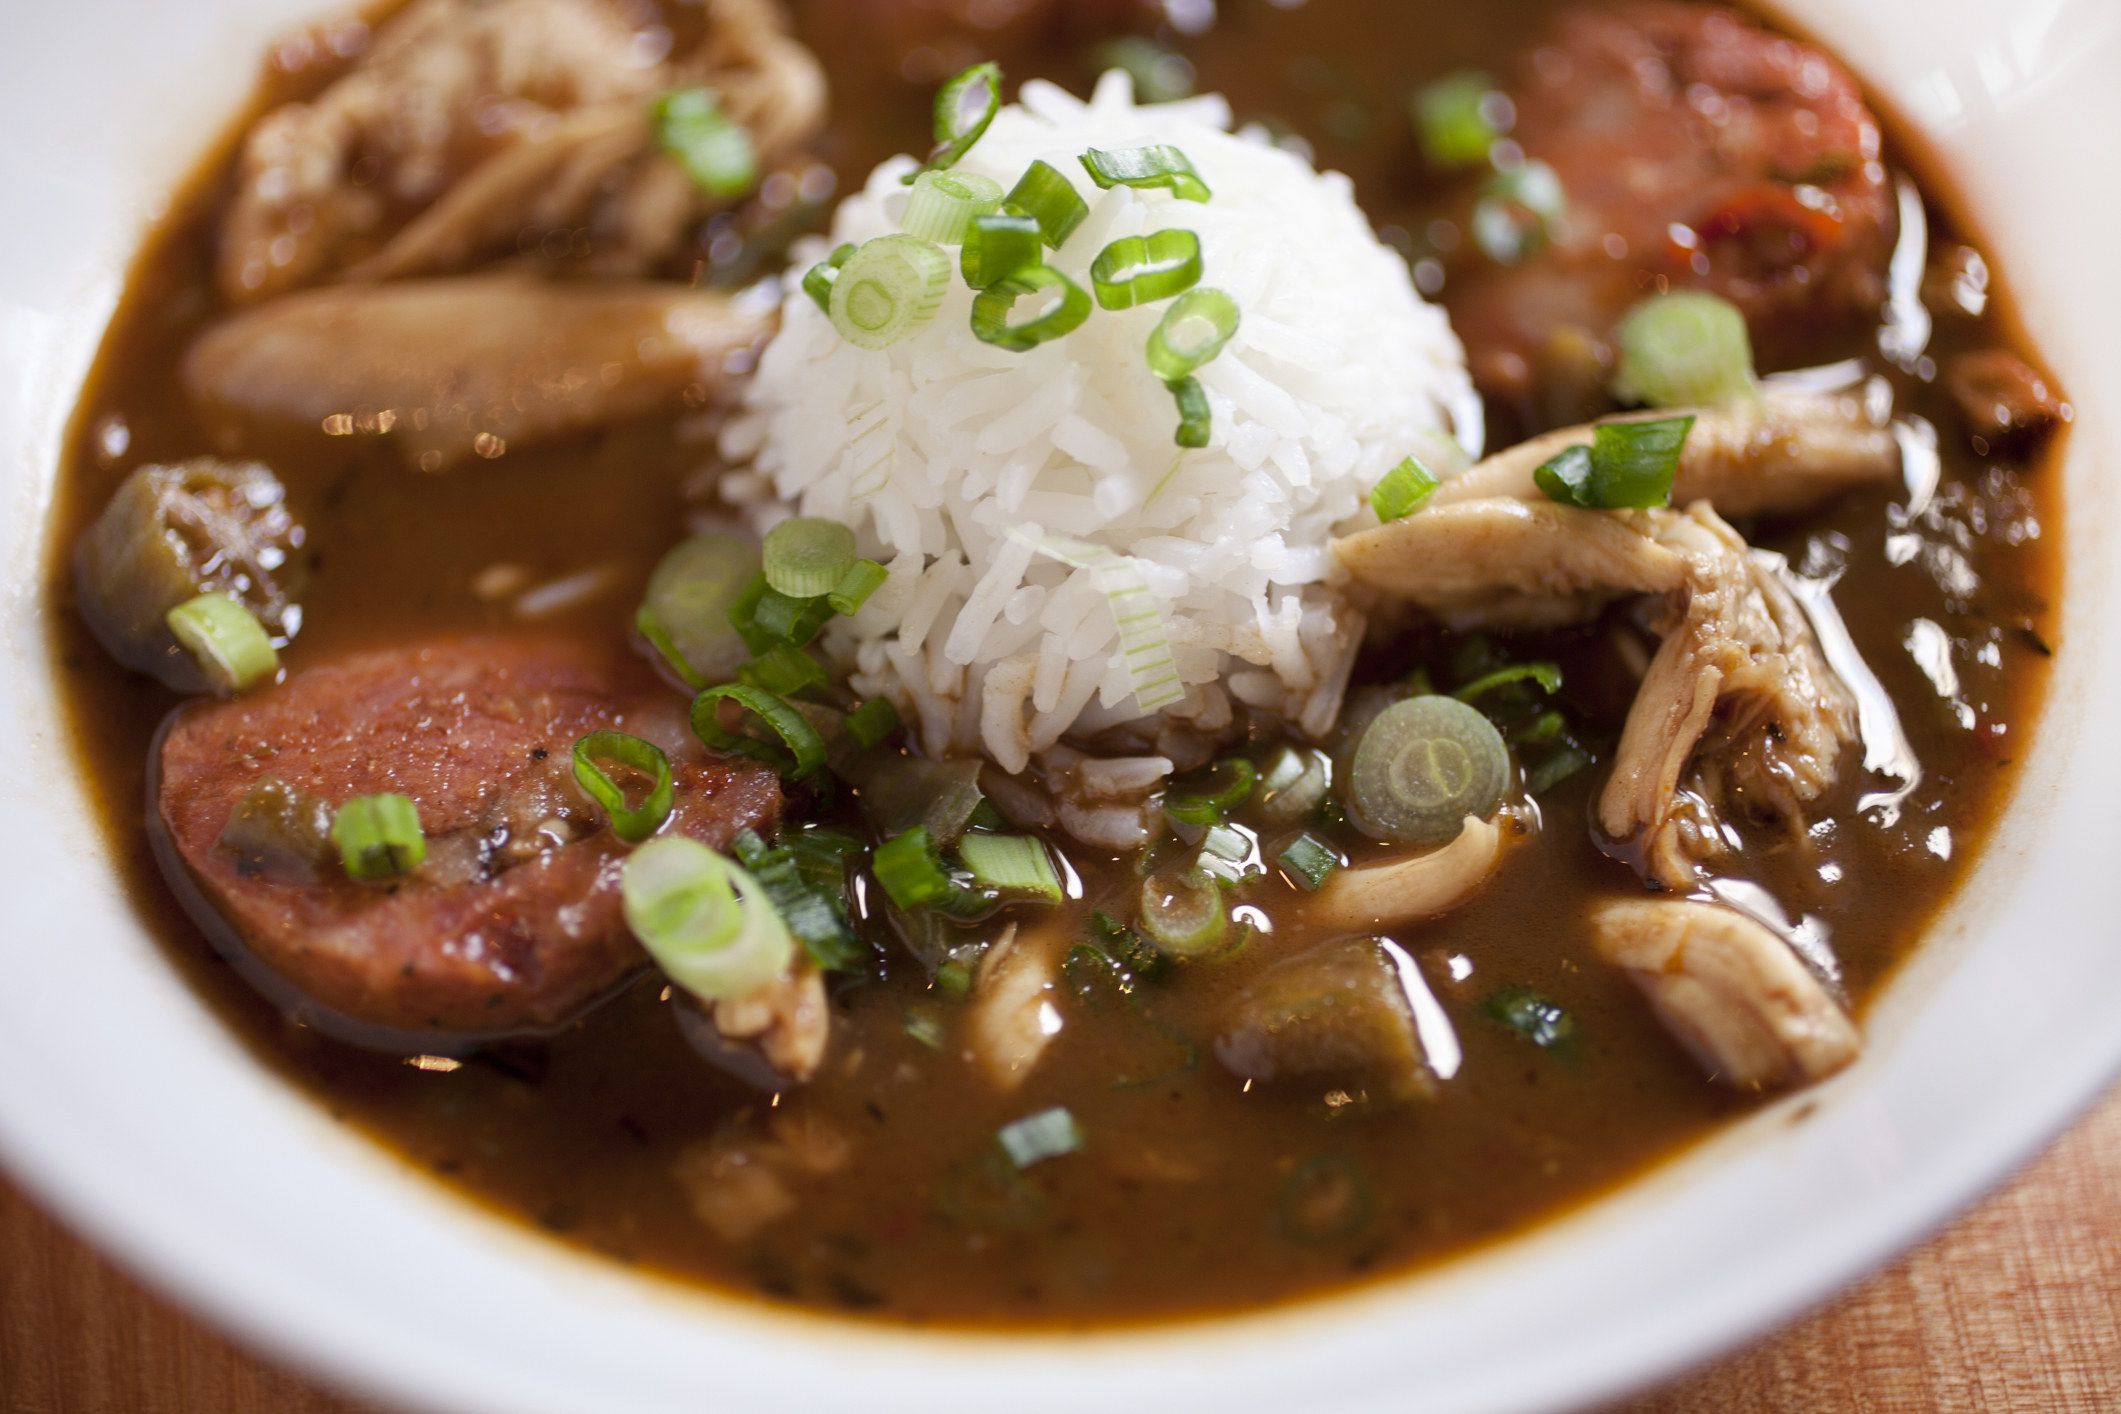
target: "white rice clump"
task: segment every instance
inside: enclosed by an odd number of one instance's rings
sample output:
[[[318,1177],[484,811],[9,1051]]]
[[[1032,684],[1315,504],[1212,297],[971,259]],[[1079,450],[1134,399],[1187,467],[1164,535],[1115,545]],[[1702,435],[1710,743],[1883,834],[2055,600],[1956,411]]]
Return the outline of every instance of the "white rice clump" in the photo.
[[[1177,226],[1199,235],[1207,286],[1232,295],[1243,317],[1237,337],[1198,374],[1214,411],[1211,446],[1182,453],[1173,440],[1179,413],[1143,352],[1169,301],[1116,313],[1097,308],[1078,331],[1021,355],[979,342],[969,329],[973,293],[957,277],[932,323],[888,349],[867,352],[844,341],[809,296],[792,287],[741,416],[724,432],[724,455],[753,466],[724,480],[725,495],[751,504],[761,527],[794,512],[848,523],[890,576],[859,614],[828,627],[822,648],[861,693],[891,696],[932,754],[983,750],[1011,774],[1073,732],[1079,740],[1133,721],[1146,744],[1174,724],[1211,734],[1233,720],[1233,700],[1280,712],[1314,736],[1331,727],[1362,635],[1362,619],[1338,593],[1330,538],[1374,521],[1365,497],[1410,452],[1442,471],[1479,452],[1479,406],[1444,314],[1420,300],[1402,258],[1375,239],[1343,175],[1318,173],[1255,129],[1234,135],[1221,97],[1137,107],[1126,75],[1111,72],[1088,105],[1049,83],[1029,82],[959,166],[1012,187],[1035,159],[1069,176],[1092,214],[1048,261],[1090,292],[1089,264],[1111,240]],[[1164,191],[1096,190],[1079,155],[1154,144],[1182,148],[1214,193],[1209,204],[1186,203]],[[833,245],[899,233],[912,158],[887,161],[836,212]],[[825,256],[823,243],[797,252],[796,271]]]

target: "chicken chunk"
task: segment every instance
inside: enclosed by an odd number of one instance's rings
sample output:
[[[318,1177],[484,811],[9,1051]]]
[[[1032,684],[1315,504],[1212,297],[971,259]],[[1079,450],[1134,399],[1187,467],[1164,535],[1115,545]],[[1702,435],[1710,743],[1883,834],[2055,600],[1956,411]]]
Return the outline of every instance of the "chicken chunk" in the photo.
[[[510,273],[305,291],[241,313],[207,331],[186,355],[183,379],[203,418],[225,443],[240,443],[259,434],[382,435],[392,439],[410,463],[435,471],[473,455],[495,458],[510,448],[705,399],[725,379],[728,360],[767,334],[772,315],[723,296],[672,284],[548,282]]]
[[[787,36],[772,0],[714,0],[702,48],[671,63],[667,29],[638,26],[601,0],[418,0],[383,26],[354,67],[311,102],[285,105],[260,120],[245,144],[221,243],[217,280],[230,303],[256,302],[335,277],[380,278],[455,270],[484,257],[537,247],[549,233],[587,238],[603,273],[640,273],[676,248],[686,227],[712,204],[657,147],[649,107],[663,91],[700,84],[715,88],[728,114],[749,127],[763,164],[778,162],[818,130],[824,115],[824,87],[815,61]]]
[[[798,1083],[808,1081],[822,1064],[830,1037],[830,1016],[822,973],[813,966],[801,966],[793,974],[785,976],[746,996],[725,999],[713,1005],[714,1028],[727,1040],[753,1042],[762,1057],[778,1075]]]
[[[1756,921],[1717,905],[1677,900],[1630,900],[1599,905],[1590,918],[1597,950],[1608,961],[1627,970],[1672,1033],[1716,1079],[1735,1087],[1760,1088],[1816,1082],[1844,1068],[1860,1054],[1861,1039],[1853,1020],[1782,939]]]
[[[1370,931],[1439,916],[1469,899],[1493,873],[1501,853],[1501,831],[1491,822],[1468,816],[1458,837],[1441,848],[1402,861],[1336,870],[1302,913],[1313,927],[1351,931]]]
[[[1013,1091],[1020,1087],[1064,1025],[1059,1007],[1060,963],[1068,938],[1056,929],[1026,932],[1011,926],[980,962],[964,1030],[972,1058],[996,1090]]]
[[[673,757],[676,804],[668,828],[722,848],[740,828],[771,831],[782,797],[772,771],[745,760],[711,758],[691,736],[683,705],[631,656],[562,637],[445,638],[346,657],[300,671],[276,688],[183,711],[159,743],[155,803],[164,871],[239,967],[292,1011],[358,1041],[432,1046],[558,1026],[647,961],[624,923],[617,876],[626,851],[571,776],[572,744],[589,731],[615,727],[654,741]],[[381,887],[349,879],[322,835],[338,803],[386,790],[412,799],[427,842],[426,860],[411,874]]]
[[[799,1191],[843,1169],[852,1157],[852,1146],[844,1135],[823,1120],[796,1108],[777,1108],[761,1133],[745,1120],[733,1123],[711,1139],[686,1146],[672,1167],[672,1176],[686,1195],[696,1217],[725,1242],[745,1242],[794,1213],[800,1205]]]
[[[1836,783],[1844,752],[1857,741],[1856,701],[1826,662],[1803,611],[1733,530],[1704,505],[1685,513],[1649,512],[1657,541],[1687,561],[1687,589],[1672,604],[1662,643],[1636,696],[1597,809],[1597,823],[1611,844],[1637,856],[1646,879],[1680,891],[1697,879],[1699,861],[1728,849],[1721,812],[1734,808],[1802,827],[1802,810]]]
[[[1666,286],[1707,289],[1738,304],[1768,367],[1810,357],[1822,330],[1855,321],[1880,306],[1893,239],[1895,202],[1881,158],[1880,129],[1847,69],[1818,49],[1770,33],[1737,12],[1711,5],[1642,0],[1613,8],[1585,5],[1563,10],[1530,49],[1508,88],[1517,116],[1511,136],[1527,158],[1552,168],[1566,197],[1566,215],[1548,226],[1546,243],[1512,264],[1499,264],[1465,241],[1444,294],[1477,381],[1487,394],[1520,405],[1532,426],[1570,421],[1598,405],[1611,362],[1610,333],[1633,302]]]

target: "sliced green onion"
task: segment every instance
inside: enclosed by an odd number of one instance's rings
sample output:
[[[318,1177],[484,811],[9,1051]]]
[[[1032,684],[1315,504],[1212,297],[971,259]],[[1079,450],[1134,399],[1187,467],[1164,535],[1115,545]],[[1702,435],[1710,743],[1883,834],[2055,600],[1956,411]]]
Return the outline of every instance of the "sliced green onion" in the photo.
[[[760,568],[760,547],[748,538],[723,532],[708,532],[688,538],[665,555],[652,574],[636,622],[642,632],[695,688],[728,679],[749,653],[730,620],[730,611]]]
[[[1043,235],[1038,221],[1030,216],[1003,212],[976,217],[965,237],[960,256],[961,270],[968,287],[983,291],[1022,270],[1043,263]]]
[[[739,752],[770,764],[783,775],[796,780],[805,779],[825,763],[828,751],[818,733],[790,704],[758,688],[740,683],[710,687],[696,698],[691,710],[691,726],[703,743],[715,750]],[[764,723],[787,749],[783,752],[762,738],[728,732],[719,724],[719,705],[724,699],[734,702]]]
[[[829,605],[834,612],[843,615],[852,615],[858,612],[872,595],[888,578],[888,571],[874,560],[857,559],[845,571],[827,594]]]
[[[974,945],[952,949],[936,969],[935,984],[945,995],[959,999],[969,996],[980,963],[988,945],[983,942]]]
[[[946,246],[963,245],[976,218],[998,212],[1004,193],[999,183],[978,173],[931,170],[917,176],[900,224],[907,235]]]
[[[1658,420],[1603,423],[1595,428],[1592,447],[1570,446],[1534,471],[1535,482],[1548,499],[1586,509],[1635,509],[1669,505],[1675,471],[1695,418],[1689,415]]]
[[[802,288],[813,300],[822,312],[830,316],[832,291],[847,261],[858,252],[858,245],[847,243],[836,248],[827,259],[812,267],[803,277]]]
[[[1197,867],[1181,873],[1165,873],[1152,876],[1141,885],[1140,922],[1144,931],[1165,951],[1180,958],[1199,957],[1213,950],[1223,939],[1228,921],[1223,906],[1221,884],[1214,874]]]
[[[168,610],[164,621],[177,642],[194,658],[212,686],[219,692],[236,692],[275,678],[280,670],[277,654],[263,625],[243,604],[224,594],[208,592]]]
[[[944,903],[961,890],[944,869],[933,835],[924,827],[915,827],[877,846],[872,859],[873,872],[892,902],[907,911]]]
[[[1241,757],[1230,757],[1174,779],[1167,790],[1164,805],[1165,814],[1177,822],[1206,827],[1220,824],[1227,815],[1251,797],[1257,783],[1257,769],[1251,761]]]
[[[798,832],[793,838],[804,846],[783,845],[769,850],[753,831],[743,830],[732,840],[732,848],[753,876],[787,928],[820,967],[828,971],[852,969],[867,955],[842,903],[846,886],[844,855],[805,840],[806,832]],[[838,837],[857,851],[859,842]]]
[[[783,698],[826,686],[830,681],[830,674],[806,651],[783,644],[776,644],[758,658],[742,666],[738,672],[739,682]]]
[[[1117,960],[1098,948],[1087,944],[1076,944],[1069,949],[1062,962],[1062,975],[1070,990],[1081,1000],[1094,1006],[1103,1006],[1108,1002],[1107,992],[1120,999],[1126,999],[1134,991],[1134,980]]]
[[[704,1002],[748,995],[785,974],[795,960],[795,941],[759,882],[738,865],[685,835],[671,835],[649,842],[628,857],[619,876],[624,915],[636,937],[671,979]]]
[[[1081,156],[1081,163],[1101,190],[1123,185],[1137,189],[1167,189],[1180,199],[1197,203],[1209,203],[1212,193],[1183,151],[1173,146],[1161,144],[1113,151],[1090,150]]]
[[[943,1052],[948,1046],[948,1031],[943,1019],[931,1005],[916,1003],[907,1008],[903,1015],[902,1030],[907,1036],[932,1051]]]
[[[1258,810],[1263,817],[1275,824],[1293,824],[1311,817],[1329,793],[1332,778],[1330,760],[1321,752],[1284,746],[1269,761],[1260,778]]]
[[[1031,217],[1039,224],[1045,246],[1058,250],[1089,215],[1089,206],[1065,174],[1044,161],[1034,161],[1004,199],[1003,211]]]
[[[1752,396],[1758,388],[1746,319],[1735,305],[1715,295],[1697,291],[1673,291],[1643,300],[1626,315],[1617,332],[1620,356],[1613,389],[1617,396],[1661,408],[1714,406]]]
[[[409,874],[424,861],[426,845],[416,806],[409,798],[392,792],[350,798],[339,807],[332,819],[330,835],[349,877],[364,881],[386,880]]]
[[[1020,1171],[1039,1162],[1079,1151],[1085,1144],[1084,1134],[1071,1112],[1064,1107],[1054,1107],[1003,1126],[997,1133],[996,1138],[1003,1151]]]
[[[1174,436],[1175,443],[1182,448],[1196,449],[1206,447],[1212,438],[1212,409],[1205,390],[1197,378],[1189,376],[1168,384],[1178,407],[1180,420]]]
[[[605,730],[584,735],[573,747],[573,773],[577,782],[609,815],[614,834],[629,844],[637,844],[653,835],[670,815],[674,798],[672,770],[667,755],[652,743],[619,731]],[[608,759],[650,778],[650,785],[639,806],[628,806],[625,789],[598,764],[599,759]]]
[[[1507,130],[1507,123],[1497,123],[1498,109],[1507,114],[1506,99],[1501,103],[1488,74],[1463,70],[1428,85],[1416,92],[1412,105],[1414,121],[1427,159],[1436,167],[1447,170],[1477,165],[1487,160],[1494,142]]]
[[[830,592],[857,560],[855,533],[850,527],[832,520],[815,517],[797,517],[781,522],[766,535],[763,545],[763,569],[771,589],[795,599],[812,599]]]
[[[1486,817],[1500,804],[1508,780],[1509,752],[1496,728],[1479,711],[1450,697],[1426,696],[1404,700],[1386,709],[1366,728],[1350,763],[1349,801],[1371,825],[1388,838],[1407,842],[1444,843],[1459,835],[1465,816]]]
[[[836,330],[851,344],[871,351],[886,348],[924,328],[941,305],[949,283],[950,261],[940,246],[910,236],[896,235],[869,240],[845,263],[832,287],[828,313]]]
[[[899,728],[901,720],[893,704],[887,699],[880,696],[868,700],[847,717],[845,725],[848,732],[863,749],[874,747]]]
[[[1527,792],[1535,797],[1543,795],[1555,786],[1593,764],[1595,759],[1580,747],[1572,743],[1565,745],[1527,773],[1526,782]]]
[[[1168,383],[1178,383],[1215,358],[1237,332],[1241,317],[1237,303],[1223,291],[1198,286],[1179,297],[1166,311],[1148,340],[1147,355],[1151,372]]]
[[[1223,824],[1206,827],[1196,859],[1198,866],[1234,884],[1242,882],[1249,873],[1265,871],[1255,860],[1256,840],[1249,832],[1239,827]]]
[[[1043,264],[1025,268],[983,291],[975,298],[971,318],[972,331],[981,341],[1020,353],[1071,333],[1088,319],[1092,306],[1091,297],[1062,272]],[[1018,298],[1050,290],[1058,291],[1058,296],[1047,299],[1038,313],[1022,323],[1011,323]]]
[[[1106,246],[1093,261],[1090,272],[1097,301],[1106,310],[1121,310],[1175,296],[1197,284],[1204,270],[1198,236],[1190,230],[1168,228],[1143,236],[1124,237]]]
[[[654,113],[659,142],[702,190],[721,198],[738,198],[751,190],[758,180],[757,156],[748,130],[721,111],[716,93],[711,89],[700,87],[667,92],[655,102]]]
[[[834,614],[828,599],[794,599],[770,588],[762,569],[745,587],[728,611],[728,619],[752,656],[764,654],[777,644],[801,647],[810,642]]]
[[[880,836],[899,835],[919,825],[926,828],[940,848],[953,847],[985,800],[978,783],[982,767],[978,760],[942,760],[891,754],[871,769],[864,769],[852,780],[861,793],[861,802]]]
[[[1106,596],[1121,636],[1120,644],[1138,708],[1151,713],[1182,698],[1184,691],[1160,607],[1135,561],[1104,546],[1049,535],[1028,541],[1033,549],[1074,568],[1091,571],[1096,587]]]
[[[1440,480],[1413,456],[1409,456],[1385,475],[1369,495],[1370,504],[1381,522],[1388,523],[1419,510],[1440,487]]]
[[[1487,1016],[1544,1050],[1553,1050],[1565,1045],[1575,1034],[1576,1024],[1572,1015],[1564,1008],[1529,987],[1509,986],[1497,991],[1481,1004],[1480,1009]]]
[[[1316,892],[1345,862],[1337,852],[1308,833],[1300,833],[1276,851],[1275,855],[1291,882],[1308,892]]]
[[[1499,173],[1489,180],[1474,208],[1470,224],[1475,241],[1490,259],[1509,266],[1520,262],[1559,234],[1567,214],[1566,192],[1551,166],[1533,159],[1514,171]]]
[[[1537,683],[1546,694],[1551,695],[1559,691],[1563,681],[1563,675],[1558,665],[1548,660],[1508,666],[1489,673],[1450,694],[1459,701],[1469,703],[1491,691],[1509,684],[1529,680]]]
[[[1062,885],[1044,842],[1034,837],[968,833],[960,839],[957,853],[979,887],[1005,892],[1026,893],[1051,903],[1060,903],[1064,897]]]
[[[967,821],[967,828],[988,833],[1004,833],[1010,825],[991,800],[982,798],[975,807]]]
[[[1118,922],[1102,911],[1095,911],[1090,918],[1092,934],[1097,937],[1104,953],[1122,968],[1130,978],[1153,982],[1169,970],[1169,957],[1134,930]]]
[[[1568,724],[1561,712],[1550,710],[1541,714],[1528,725],[1506,731],[1506,738],[1510,745],[1515,746],[1548,742],[1560,739]]]
[[[976,65],[963,71],[940,88],[934,107],[934,135],[937,144],[921,171],[902,179],[905,185],[913,185],[921,173],[950,169],[978,142],[996,117],[1001,105],[1002,71],[992,62]]]

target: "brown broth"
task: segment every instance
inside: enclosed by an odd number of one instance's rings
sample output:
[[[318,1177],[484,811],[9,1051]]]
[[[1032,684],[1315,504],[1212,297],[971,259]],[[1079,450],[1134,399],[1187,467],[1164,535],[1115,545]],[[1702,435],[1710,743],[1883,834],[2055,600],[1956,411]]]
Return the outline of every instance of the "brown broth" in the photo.
[[[175,379],[180,353],[216,309],[207,272],[212,229],[228,179],[224,147],[147,241],[82,398],[53,521],[46,590],[78,759],[144,922],[252,1051],[344,1120],[476,1200],[618,1260],[739,1293],[899,1321],[1000,1328],[1100,1326],[1257,1307],[1434,1261],[1533,1223],[1619,1184],[1758,1103],[1705,1081],[1623,977],[1594,959],[1576,921],[1591,901],[1639,889],[1584,831],[1595,772],[1572,779],[1540,802],[1547,827],[1516,846],[1500,882],[1459,914],[1402,935],[1451,1014],[1467,1058],[1435,1101],[1397,1107],[1343,1092],[1241,1086],[1205,1052],[1219,1009],[1259,962],[1302,946],[1293,928],[1145,992],[1143,1013],[1071,1004],[1067,1027],[1020,1094],[999,1097],[959,1058],[907,1035],[908,1010],[943,1008],[924,971],[901,958],[836,996],[834,1051],[819,1082],[769,1101],[707,1066],[681,1041],[661,979],[648,978],[552,1038],[494,1047],[449,1070],[352,1049],[285,1021],[215,956],[173,901],[147,853],[143,814],[146,744],[176,697],[107,661],[71,610],[70,545],[126,472],[209,449]],[[1936,387],[1895,375],[1899,403],[1943,428],[1946,481],[1914,562],[1895,567],[1885,554],[1890,497],[1859,494],[1797,525],[1741,528],[1808,568],[1846,567],[1838,597],[1858,645],[1893,695],[1928,776],[1890,829],[1859,820],[1845,790],[1834,829],[1808,847],[1758,840],[1753,876],[1828,930],[1860,1004],[1914,946],[1980,848],[2008,795],[2020,743],[2038,718],[2059,578],[2059,494],[2053,474],[1971,453]],[[662,418],[431,477],[406,472],[389,452],[353,439],[269,449],[317,557],[291,670],[412,631],[503,626],[506,614],[471,591],[481,568],[516,563],[540,580],[609,564],[611,589],[563,620],[583,634],[625,635],[644,577],[682,517],[681,483],[704,459]],[[1275,116],[1311,136],[1323,165],[1348,170],[1379,227],[1411,228],[1430,198],[1401,115],[1409,90],[1468,64],[1499,69],[1553,0],[1438,6],[1320,0],[1294,10],[1235,0],[1214,32],[1186,46],[1204,89],[1237,93],[1240,119]],[[726,1243],[696,1217],[675,1169],[714,1136],[762,1132],[777,1114],[801,1116],[846,1141],[853,1162],[799,1188],[800,1212],[747,1243]],[[929,90],[881,65],[841,0],[822,0],[803,25],[831,72],[839,118],[825,150],[846,190],[876,159],[922,142]],[[1090,1138],[1084,1151],[1030,1172],[1042,1213],[993,1209],[967,1222],[963,1188],[999,1124],[1065,1102]],[[1358,1232],[1310,1244],[1287,1239],[1278,1206],[1293,1174],[1324,1155],[1368,1173],[1372,1211]],[[1596,730],[1617,735],[1629,691],[1605,663],[1606,624],[1510,645],[1568,668],[1567,704]],[[1545,1053],[1483,1015],[1479,1004],[1504,984],[1533,987],[1574,1014],[1575,1042]],[[1923,678],[1901,643],[1915,618],[1930,618],[1959,643],[1969,730]],[[1934,352],[2020,341],[1999,301],[1984,320],[1940,319]],[[1083,927],[1083,911],[1133,886],[1130,867],[1076,852],[1092,896],[1046,926]],[[1449,654],[1440,638],[1416,633],[1365,660],[1362,676],[1380,681]],[[1956,554],[1980,577],[1970,600],[1949,600],[1932,571]],[[1069,53],[1042,61],[1055,78],[1081,86],[1089,67]],[[1249,897],[1270,915],[1295,896],[1276,880]],[[1932,202],[1933,240],[1952,240],[1956,217]]]

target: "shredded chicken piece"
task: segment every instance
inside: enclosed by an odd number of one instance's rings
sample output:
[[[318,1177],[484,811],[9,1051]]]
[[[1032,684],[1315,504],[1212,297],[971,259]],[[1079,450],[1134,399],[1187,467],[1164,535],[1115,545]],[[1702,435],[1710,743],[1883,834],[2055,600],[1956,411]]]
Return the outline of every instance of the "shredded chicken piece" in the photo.
[[[339,275],[365,280],[446,271],[562,233],[586,233],[597,270],[636,275],[675,249],[688,225],[715,205],[658,147],[648,110],[655,95],[703,82],[715,90],[729,114],[750,129],[762,166],[782,161],[822,126],[825,88],[816,60],[791,39],[772,0],[713,0],[702,47],[674,63],[663,58],[668,32],[635,28],[601,0],[419,0],[386,25],[352,69],[312,101],[277,108],[255,126],[240,159],[237,193],[223,228],[218,279],[226,299],[255,302]]]
[[[1666,1025],[1716,1079],[1733,1086],[1754,1088],[1816,1082],[1847,1066],[1861,1052],[1860,1034],[1847,1013],[1783,940],[1761,924],[1725,907],[1680,900],[1630,900],[1599,905],[1590,919],[1600,956],[1628,971]]]
[[[1608,839],[1639,849],[1646,877],[1665,888],[1682,891],[1697,879],[1699,860],[1728,848],[1717,808],[1742,802],[1754,815],[1802,824],[1802,807],[1820,798],[1836,782],[1842,753],[1857,740],[1856,702],[1827,664],[1800,608],[1736,533],[1704,504],[1685,512],[1645,513],[1659,543],[1687,561],[1687,588],[1673,602],[1665,635],[1633,704],[1596,817]]]
[[[964,1032],[972,1058],[995,1088],[1011,1092],[1020,1086],[1062,1028],[1062,1015],[1056,1003],[1059,996],[1058,964],[1067,935],[1055,929],[1026,933],[1012,925],[986,955],[978,971]]]
[[[847,1139],[823,1121],[796,1109],[775,1110],[766,1136],[760,1136],[741,1123],[730,1126],[709,1140],[686,1146],[673,1165],[672,1175],[688,1195],[696,1217],[727,1242],[742,1243],[795,1212],[800,1203],[795,1189],[807,1180],[827,1176],[844,1168],[852,1153]]]
[[[1305,917],[1313,926],[1354,931],[1382,929],[1441,915],[1469,899],[1491,875],[1500,856],[1501,832],[1494,823],[1468,815],[1459,835],[1445,847],[1403,861],[1336,871],[1309,903]]]
[[[713,1009],[713,1024],[726,1040],[755,1042],[760,1053],[778,1072],[796,1082],[808,1081],[822,1064],[830,1039],[830,1015],[821,972],[807,964],[748,995],[717,1002]]]
[[[208,423],[228,440],[240,440],[255,427],[391,436],[409,461],[435,471],[473,454],[491,458],[513,447],[700,400],[723,383],[728,359],[766,334],[772,316],[718,294],[671,284],[551,282],[507,273],[304,291],[239,314],[204,333],[185,357],[184,381]]]

